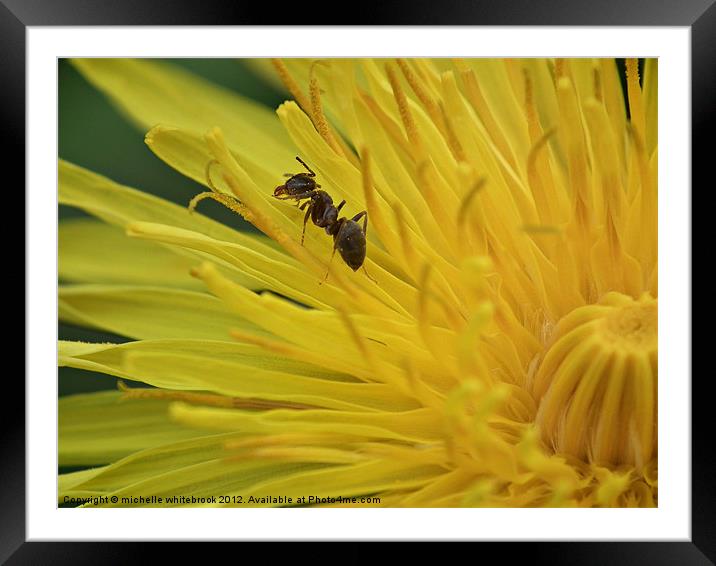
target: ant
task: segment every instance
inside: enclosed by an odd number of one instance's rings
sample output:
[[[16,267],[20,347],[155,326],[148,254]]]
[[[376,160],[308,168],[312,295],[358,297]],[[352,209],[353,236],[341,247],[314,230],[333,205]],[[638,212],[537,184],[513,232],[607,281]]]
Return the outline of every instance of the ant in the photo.
[[[366,255],[367,212],[363,211],[357,214],[353,218],[337,217],[341,209],[346,203],[344,199],[335,207],[332,197],[325,191],[317,189],[321,186],[314,181],[315,173],[298,156],[296,158],[305,167],[308,173],[284,174],[289,178],[284,185],[277,186],[274,192],[274,197],[281,200],[293,199],[297,201],[308,199],[299,206],[301,211],[306,210],[304,218],[301,246],[304,242],[306,225],[310,217],[315,226],[324,228],[327,234],[333,237],[334,243],[331,263],[337,249],[346,264],[355,272],[363,265]],[[330,267],[329,261],[329,268],[323,281],[327,280]],[[357,223],[363,217],[363,227]],[[367,272],[363,266],[366,275],[374,281]]]

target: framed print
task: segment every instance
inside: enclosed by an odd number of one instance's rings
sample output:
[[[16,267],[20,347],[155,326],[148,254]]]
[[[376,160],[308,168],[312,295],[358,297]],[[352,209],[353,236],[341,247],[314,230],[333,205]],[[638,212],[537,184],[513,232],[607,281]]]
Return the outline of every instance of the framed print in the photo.
[[[516,2],[483,18],[471,8],[444,7],[439,15],[420,8],[351,26],[258,25],[241,14],[237,22],[194,5],[168,19],[155,7],[102,14],[65,2],[62,10],[4,6],[7,131],[23,131],[18,116],[26,115],[27,279],[26,406],[10,406],[3,502],[4,559],[17,564],[70,559],[125,561],[146,552],[146,541],[461,541],[497,543],[509,557],[563,563],[707,563],[714,558],[712,451],[701,383],[691,377],[691,172],[703,171],[713,74],[715,8],[706,2],[659,8],[639,5],[531,12]]]

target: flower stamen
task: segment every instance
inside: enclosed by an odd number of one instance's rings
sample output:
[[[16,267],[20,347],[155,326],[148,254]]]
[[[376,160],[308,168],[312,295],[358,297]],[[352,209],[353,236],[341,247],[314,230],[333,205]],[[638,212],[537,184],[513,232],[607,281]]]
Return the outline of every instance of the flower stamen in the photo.
[[[211,199],[218,202],[227,208],[247,219],[252,216],[245,206],[237,199],[233,196],[217,192],[203,192],[194,196],[191,200],[188,206],[189,212],[193,213],[200,202],[206,199]]]
[[[646,129],[645,124],[645,116],[643,100],[638,67],[638,59],[633,58],[629,58],[625,61],[627,81],[627,87],[630,115],[630,120],[637,132],[640,140],[646,139],[645,134]]]
[[[207,185],[212,191],[216,193],[221,193],[215,186],[211,178],[211,173],[210,175],[212,165],[220,163],[215,159],[211,159],[207,164],[205,170],[205,178]]]
[[[323,111],[321,100],[321,92],[319,83],[314,71],[316,65],[325,64],[321,61],[314,61],[310,67],[309,76],[309,89],[311,104],[311,114],[312,120],[317,130],[321,136],[336,154],[341,157],[346,157],[346,155],[333,134]]]
[[[470,211],[472,203],[480,192],[484,189],[487,180],[484,176],[475,181],[470,189],[464,196],[457,212],[457,224],[459,237],[463,250],[463,255],[469,255],[466,248],[470,237],[474,235],[474,231],[466,232],[468,214]],[[482,207],[478,207],[476,215],[473,224],[477,229],[479,238],[479,248],[476,250],[478,254],[484,254],[487,249],[485,238],[485,228],[486,224]]]
[[[136,399],[182,401],[194,405],[236,409],[259,410],[284,409],[304,410],[317,408],[316,406],[290,402],[273,401],[262,399],[248,399],[215,394],[190,392],[164,389],[130,388],[122,380],[118,380],[117,387],[123,394],[121,398],[125,400],[138,400]]]
[[[385,67],[391,86],[396,103],[397,103],[400,115],[407,137],[411,144],[412,148],[412,154],[414,161],[419,162],[423,160],[427,157],[425,152],[424,145],[421,138],[409,107],[408,100],[399,82],[394,69],[390,64],[386,64]]]
[[[465,161],[464,152],[448,120],[448,117],[441,106],[427,93],[420,80],[425,80],[425,77],[418,78],[404,59],[397,58],[396,61],[413,91],[421,102],[427,113],[447,143],[456,161]]]
[[[291,75],[283,60],[276,58],[272,58],[271,61],[280,79],[296,101],[307,114],[312,118],[312,107],[310,99],[305,95],[299,85]]]
[[[366,106],[379,122],[383,130],[394,144],[408,155],[412,154],[410,145],[401,131],[399,125],[383,109],[371,95],[362,90],[359,90],[360,99]]]

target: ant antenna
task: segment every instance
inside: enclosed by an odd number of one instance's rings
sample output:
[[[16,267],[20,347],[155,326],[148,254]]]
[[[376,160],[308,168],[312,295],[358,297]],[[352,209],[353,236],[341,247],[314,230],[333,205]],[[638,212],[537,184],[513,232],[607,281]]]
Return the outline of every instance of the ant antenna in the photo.
[[[296,160],[304,166],[309,172],[311,176],[315,176],[316,175],[308,166],[300,157],[296,156]]]

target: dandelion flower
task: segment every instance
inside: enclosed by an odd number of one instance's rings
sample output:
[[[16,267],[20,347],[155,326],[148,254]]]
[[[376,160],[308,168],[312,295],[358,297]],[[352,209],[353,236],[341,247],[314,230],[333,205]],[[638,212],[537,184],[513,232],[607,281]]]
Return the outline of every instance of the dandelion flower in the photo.
[[[655,506],[657,502],[657,61],[647,60],[641,82],[636,59],[626,61],[626,95],[616,62],[608,59],[442,60],[279,60],[254,63],[282,81],[292,98],[272,112],[167,64],[152,61],[88,59],[73,64],[145,131],[148,148],[171,167],[207,187],[186,209],[62,161],[59,165],[60,203],[82,208],[100,220],[69,221],[60,225],[60,320],[113,332],[133,340],[122,344],[60,342],[60,364],[118,376],[121,390],[60,399],[60,464],[87,468],[60,476],[60,499],[118,496],[118,505],[152,505],[136,496],[166,497],[164,504],[202,505],[218,494],[242,497],[241,505],[299,505],[366,505],[350,498],[371,498],[371,504],[393,507]],[[297,172],[297,154],[315,171],[317,180],[349,217],[368,211],[366,275],[331,257],[333,239],[309,221],[301,244],[304,210],[272,196],[284,172]],[[235,231],[200,214],[208,199],[219,201],[256,227],[261,234]],[[193,498],[173,503],[176,493]]]

